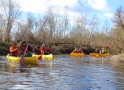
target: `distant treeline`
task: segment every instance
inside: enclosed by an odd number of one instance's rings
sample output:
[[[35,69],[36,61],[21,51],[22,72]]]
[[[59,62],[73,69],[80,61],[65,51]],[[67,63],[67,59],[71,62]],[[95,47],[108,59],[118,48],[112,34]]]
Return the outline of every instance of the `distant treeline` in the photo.
[[[74,50],[74,46],[71,47],[67,44],[61,45],[62,43],[59,45],[60,44],[54,45],[50,45],[51,50],[50,53],[55,54],[69,54]],[[9,53],[9,49],[12,45],[13,42],[9,43],[4,42],[0,42],[0,55],[7,55]],[[90,54],[90,53],[95,51],[95,48],[91,48],[87,49],[88,48],[84,47],[82,49],[84,53],[89,54]],[[36,44],[29,43],[27,43],[31,45],[32,49],[34,49],[35,45]],[[22,43],[18,43],[18,47],[20,47],[20,44]],[[99,49],[101,49],[100,47]]]
[[[68,52],[72,51],[75,47],[80,47],[84,49],[88,52],[93,49],[98,48],[102,48],[106,46],[107,44],[110,48],[110,52],[113,53],[122,53],[124,50],[124,9],[122,6],[118,7],[113,16],[112,21],[111,19],[113,25],[110,25],[110,24],[109,20],[106,20],[103,25],[100,25],[100,21],[97,16],[93,16],[92,20],[91,18],[89,19],[88,15],[82,14],[78,15],[75,17],[71,17],[73,20],[70,21],[69,12],[68,13],[68,8],[67,6],[63,8],[63,12],[62,10],[60,11],[64,13],[61,17],[59,8],[58,10],[53,7],[49,7],[47,11],[42,14],[42,16],[40,13],[39,17],[35,17],[35,15],[28,13],[26,18],[23,21],[22,18],[23,13],[21,12],[21,8],[19,4],[20,3],[15,2],[15,0],[0,0],[1,11],[0,14],[0,41],[3,42],[11,43],[11,42],[15,41],[19,42],[23,40],[27,41],[34,45],[36,44],[40,44],[44,43],[51,46],[53,49],[52,53]],[[6,52],[6,49],[1,46],[1,50],[5,50]]]

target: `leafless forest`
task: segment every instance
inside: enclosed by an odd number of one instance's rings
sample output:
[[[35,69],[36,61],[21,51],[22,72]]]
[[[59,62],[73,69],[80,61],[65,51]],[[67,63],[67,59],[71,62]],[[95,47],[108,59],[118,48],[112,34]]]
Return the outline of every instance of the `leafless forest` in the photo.
[[[106,46],[107,44],[110,48],[111,52],[122,53],[124,50],[124,8],[121,6],[117,7],[112,19],[111,22],[113,24],[111,28],[110,23],[107,19],[102,26],[100,21],[98,17],[93,15],[92,19],[90,19],[85,15],[78,15],[75,17],[70,17],[74,19],[70,21],[69,12],[68,13],[68,8],[66,5],[63,9],[63,15],[60,15],[60,11],[58,8],[58,10],[53,7],[49,7],[47,11],[41,14],[38,15],[40,16],[36,18],[32,13],[28,13],[24,21],[21,20],[23,13],[19,4],[19,3],[16,2],[12,0],[0,0],[0,4],[1,8],[0,13],[0,40],[1,42],[5,42],[12,43],[10,42],[15,41],[19,42],[20,40],[24,40],[30,42],[28,43],[36,44],[40,44],[44,43],[53,47],[64,48],[72,48],[76,47],[89,48],[101,48]]]

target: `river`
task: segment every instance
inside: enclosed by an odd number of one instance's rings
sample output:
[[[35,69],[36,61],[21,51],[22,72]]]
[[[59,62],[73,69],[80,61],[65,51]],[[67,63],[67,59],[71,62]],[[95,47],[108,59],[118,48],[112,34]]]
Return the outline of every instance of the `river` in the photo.
[[[54,59],[52,62],[46,61],[39,61],[39,65],[27,65],[25,66],[25,70],[24,72],[20,71],[18,63],[17,66],[15,63],[12,67],[6,60],[6,56],[0,56],[0,90],[5,90],[5,89],[9,90],[13,90],[17,89],[22,90],[124,90],[124,63],[111,62],[107,59],[110,57],[105,58],[95,57],[91,57],[88,55],[87,55],[83,57],[70,57],[70,56],[66,54],[64,55],[54,55]]]

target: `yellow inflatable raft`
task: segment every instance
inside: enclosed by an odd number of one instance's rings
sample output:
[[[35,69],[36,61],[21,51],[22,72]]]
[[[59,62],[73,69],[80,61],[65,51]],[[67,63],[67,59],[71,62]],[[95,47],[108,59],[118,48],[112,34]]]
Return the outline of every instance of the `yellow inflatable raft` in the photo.
[[[24,57],[24,63],[27,64],[38,64],[38,59],[36,57],[32,56],[33,57]],[[21,57],[11,56],[8,54],[6,58],[9,62],[18,63],[20,63]]]
[[[76,53],[72,52],[71,54],[70,52],[70,56],[80,57],[85,55],[83,54],[85,53]]]
[[[24,57],[24,63],[27,64],[38,64],[38,59],[41,55],[37,55],[33,54],[32,57]],[[17,63],[21,63],[20,62],[21,57],[11,56],[8,54],[6,58],[9,62]],[[51,61],[54,59],[54,56],[51,54],[47,55],[42,55],[42,56],[42,60],[46,60]]]
[[[109,53],[104,54],[96,53],[90,53],[89,57],[90,56],[101,57],[111,56],[110,55]]]
[[[52,61],[54,58],[53,54],[50,54],[46,55],[42,55],[42,61],[43,60],[47,60]],[[32,57],[36,57],[38,59],[40,56],[41,58],[41,55],[39,55],[33,54]]]

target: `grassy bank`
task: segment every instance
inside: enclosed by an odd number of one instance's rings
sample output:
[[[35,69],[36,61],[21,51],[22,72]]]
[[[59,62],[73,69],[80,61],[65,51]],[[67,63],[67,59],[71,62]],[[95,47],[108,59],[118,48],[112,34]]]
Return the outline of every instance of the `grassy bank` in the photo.
[[[9,44],[5,42],[0,42],[0,55],[5,55],[9,53],[9,49],[11,45],[12,44]]]

